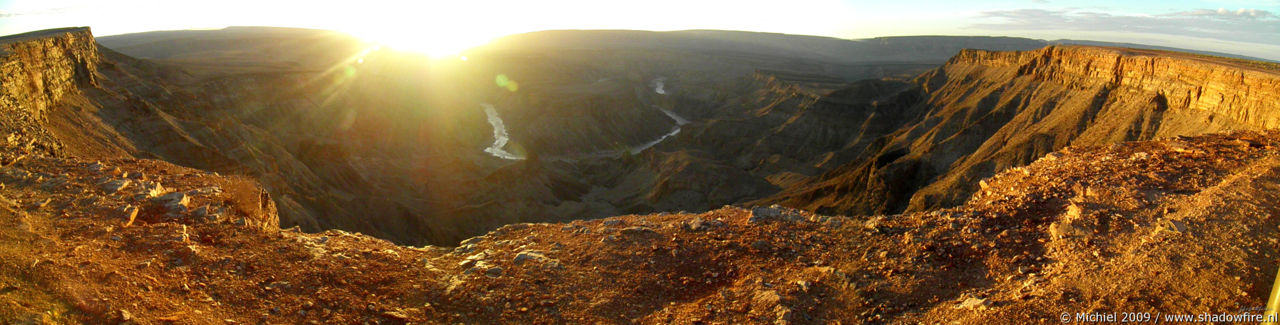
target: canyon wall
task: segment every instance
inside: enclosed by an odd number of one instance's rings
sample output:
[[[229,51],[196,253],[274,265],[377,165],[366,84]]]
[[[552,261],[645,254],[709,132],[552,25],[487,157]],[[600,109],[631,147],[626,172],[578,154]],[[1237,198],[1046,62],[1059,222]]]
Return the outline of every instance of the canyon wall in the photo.
[[[961,204],[978,188],[978,182],[1004,169],[1025,165],[1045,154],[1069,145],[1089,146],[1139,140],[1239,130],[1271,129],[1280,124],[1280,69],[1268,63],[1173,52],[1078,46],[1052,46],[1037,50],[1017,52],[962,51],[944,65],[913,80],[924,95],[915,107],[928,113],[916,119],[899,121],[901,128],[860,153],[859,158],[763,202],[779,202],[830,213],[871,214],[924,210]]]
[[[1051,82],[1078,87],[1106,84],[1133,93],[1153,93],[1162,96],[1169,107],[1175,108],[1203,110],[1234,119],[1242,128],[1272,128],[1280,125],[1280,110],[1275,109],[1280,100],[1280,77],[1275,70],[1276,66],[1258,62],[1185,53],[1146,50],[1077,46],[1051,46],[1040,50],[1017,52],[997,52],[981,50],[963,50],[946,64],[952,69],[964,65],[981,66],[991,69],[1016,68],[1018,76],[1030,76],[1038,81]]]
[[[0,123],[0,136],[8,136],[6,145],[28,147],[50,153],[58,151],[60,146],[47,131],[39,126],[46,119],[48,110],[67,94],[78,93],[78,87],[96,85],[96,67],[100,60],[93,37],[88,27],[49,30],[13,35],[0,38],[0,111],[5,117]]]

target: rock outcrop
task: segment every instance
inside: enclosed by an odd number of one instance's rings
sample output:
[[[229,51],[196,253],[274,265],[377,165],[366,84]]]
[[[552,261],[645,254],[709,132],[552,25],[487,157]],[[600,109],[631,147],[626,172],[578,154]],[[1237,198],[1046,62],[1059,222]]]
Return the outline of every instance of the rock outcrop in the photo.
[[[0,39],[0,69],[4,79],[0,80],[4,86],[0,91],[0,109],[7,111],[22,111],[36,119],[42,118],[48,109],[66,94],[79,91],[78,87],[96,85],[97,65],[101,59],[98,54],[93,36],[87,27],[40,31],[2,37]]]
[[[859,153],[860,157],[763,202],[784,202],[793,206],[829,212],[865,214],[917,211],[960,204],[977,189],[978,181],[999,171],[1027,164],[1048,153],[1069,145],[1081,146],[1238,130],[1265,130],[1280,124],[1279,70],[1274,64],[1171,52],[1079,46],[1053,46],[1033,51],[1015,52],[963,51],[945,65],[916,78],[913,82],[923,95],[912,107],[925,113],[918,118],[900,121],[902,126]]]
[[[978,66],[990,69],[1017,69],[1017,76],[1032,76],[1035,81],[1056,83],[1078,88],[1106,85],[1117,91],[1145,96],[1158,95],[1165,109],[1190,109],[1206,111],[1227,119],[1238,128],[1268,129],[1280,126],[1280,112],[1275,109],[1280,103],[1280,76],[1275,69],[1280,65],[1260,62],[1164,51],[1079,46],[1051,46],[1040,50],[1020,52],[996,52],[980,50],[963,50],[946,63],[953,71],[964,66]]]
[[[49,110],[69,94],[78,94],[81,87],[96,86],[97,65],[101,59],[96,49],[97,45],[88,27],[79,27],[40,31],[0,37],[0,111],[5,116],[0,121],[0,134],[8,135],[7,142],[0,145],[35,147],[46,153],[58,152],[61,147],[51,134],[42,127],[47,121]]]

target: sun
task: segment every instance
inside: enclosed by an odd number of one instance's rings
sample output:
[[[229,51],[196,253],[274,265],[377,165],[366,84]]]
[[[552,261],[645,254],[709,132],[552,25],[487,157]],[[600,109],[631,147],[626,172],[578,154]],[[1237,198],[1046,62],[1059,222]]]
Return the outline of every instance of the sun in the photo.
[[[433,57],[447,57],[456,56],[465,50],[488,43],[488,39],[477,37],[471,38],[455,35],[450,35],[442,37],[407,38],[381,41],[380,42],[394,49],[405,51],[421,53]]]
[[[488,43],[494,37],[482,34],[453,31],[446,33],[424,33],[420,30],[415,31],[402,31],[366,32],[356,33],[358,37],[396,50],[419,53],[435,58],[453,57],[457,56],[465,50]]]
[[[436,58],[455,57],[464,50],[485,44],[494,39],[514,33],[529,31],[523,24],[525,14],[538,6],[532,2],[518,2],[514,3],[469,1],[422,1],[372,0],[363,5],[351,7],[349,12],[341,19],[326,23],[337,29],[392,49],[420,53]]]

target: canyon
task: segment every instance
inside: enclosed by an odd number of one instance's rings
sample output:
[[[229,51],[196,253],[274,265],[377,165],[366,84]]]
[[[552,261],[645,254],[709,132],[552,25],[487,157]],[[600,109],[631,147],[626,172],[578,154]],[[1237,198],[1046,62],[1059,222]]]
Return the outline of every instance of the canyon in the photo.
[[[255,176],[280,203],[282,227],[300,226],[307,231],[344,228],[408,244],[455,245],[458,241],[512,223],[569,220],[656,211],[700,211],[762,197],[777,190],[775,186],[727,161],[705,158],[719,152],[663,148],[677,146],[705,121],[721,118],[716,110],[744,111],[752,108],[726,106],[731,99],[742,102],[770,93],[761,79],[760,69],[833,85],[841,80],[911,74],[946,60],[951,52],[972,44],[996,49],[1033,48],[1039,41],[1003,38],[890,39],[860,42],[774,35],[771,43],[755,44],[752,35],[729,32],[656,33],[621,31],[550,32],[514,36],[468,53],[468,61],[441,62],[393,51],[321,31],[242,27],[213,31],[160,32],[104,37],[101,42],[156,66],[182,72],[149,74],[167,91],[188,93],[197,101],[163,109],[189,110],[193,103],[224,113],[221,123],[247,129],[204,133],[240,166],[213,171]],[[922,44],[935,47],[896,63],[880,64],[873,53]],[[789,46],[818,44],[831,49],[795,61]],[[616,39],[630,39],[642,49],[614,48]],[[238,149],[246,143],[273,148]],[[350,53],[343,56],[310,54],[314,53]]]
[[[1275,250],[1273,210],[1280,99],[1280,64],[1206,54],[990,37],[909,37],[856,40],[724,31],[549,31],[510,36],[465,53],[467,59],[423,57],[326,31],[238,26],[222,30],[158,32],[95,38],[88,28],[56,29],[0,38],[0,136],[0,216],[4,217],[0,296],[24,298],[0,307],[0,316],[35,321],[121,322],[226,319],[234,321],[427,322],[775,323],[996,321],[1041,322],[1100,300],[1122,307],[1199,312],[1252,304],[1269,289]],[[1198,303],[1146,299],[1160,294],[1204,297]]]
[[[466,53],[468,60],[447,62],[384,49],[328,31],[238,27],[211,31],[156,32],[106,37],[99,40],[164,70],[143,83],[161,83],[166,91],[190,93],[201,105],[225,112],[220,123],[249,129],[205,133],[218,152],[235,152],[236,168],[212,168],[222,173],[245,173],[260,179],[281,205],[283,226],[313,231],[339,229],[362,232],[406,244],[448,245],[510,223],[560,221],[666,211],[707,211],[728,204],[783,204],[830,213],[868,214],[904,212],[913,199],[919,208],[955,205],[972,191],[972,181],[998,170],[965,168],[963,176],[947,175],[950,156],[939,157],[915,176],[897,170],[918,158],[908,155],[886,177],[915,177],[892,188],[874,188],[875,180],[833,181],[850,184],[828,190],[823,184],[900,148],[875,144],[892,136],[917,135],[932,126],[918,125],[928,112],[951,110],[962,99],[938,100],[936,92],[973,86],[959,83],[948,89],[927,89],[916,76],[947,62],[961,49],[1034,50],[1052,43],[1028,39],[987,37],[909,37],[850,40],[776,34],[717,31],[648,32],[630,31],[549,31],[510,36]],[[1047,151],[1040,150],[1000,166],[1018,166]],[[494,121],[501,120],[506,142],[499,144]],[[239,149],[245,143],[273,148]],[[167,109],[190,110],[189,102]],[[498,161],[476,148],[498,153]]]

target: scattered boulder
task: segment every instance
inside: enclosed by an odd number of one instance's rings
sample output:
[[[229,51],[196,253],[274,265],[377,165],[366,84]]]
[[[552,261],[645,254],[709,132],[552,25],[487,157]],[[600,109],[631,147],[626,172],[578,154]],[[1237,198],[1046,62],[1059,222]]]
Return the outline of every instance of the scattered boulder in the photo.
[[[475,248],[475,244],[465,244],[454,248],[451,252],[458,255],[464,254],[472,252]]]
[[[820,215],[814,215],[810,216],[809,221],[816,223],[832,228],[837,228],[842,226],[845,218],[841,217],[836,217]]]
[[[752,301],[759,306],[765,307],[768,306],[775,306],[781,302],[782,298],[776,291],[772,290],[766,290],[762,291],[758,291],[752,296]]]
[[[1059,238],[1074,237],[1083,234],[1083,230],[1071,224],[1071,222],[1063,220],[1065,221],[1056,222],[1050,225],[1049,229],[1051,237],[1056,239]]]
[[[987,309],[991,304],[991,300],[983,298],[975,298],[969,298],[953,308],[958,309],[965,309],[982,310]]]
[[[808,281],[802,280],[798,280],[794,282],[798,289],[799,288],[801,292],[808,292],[810,289],[812,284]]]
[[[491,264],[486,261],[478,260],[474,262],[473,266],[469,268],[462,273],[466,274],[470,274],[479,273],[483,274],[488,277],[493,278],[500,277],[503,271],[502,267],[495,266]]]
[[[36,202],[32,204],[32,207],[37,209],[42,208],[48,205],[52,200],[52,198],[45,198],[44,200],[36,201]]]
[[[125,220],[127,220],[123,227],[128,227],[133,224],[138,214],[139,210],[136,206],[129,205],[124,208],[123,216]]]
[[[499,277],[502,274],[503,270],[501,267],[494,266],[485,270],[484,274],[488,277],[493,278]]]
[[[549,267],[556,268],[563,268],[563,265],[558,260],[547,257],[543,252],[531,250],[518,252],[512,262],[516,265],[521,265],[527,262],[532,262]]]
[[[166,209],[172,212],[184,212],[188,209],[190,201],[190,197],[182,192],[175,192],[155,198],[154,201],[164,205]]]
[[[381,314],[382,317],[392,320],[404,322],[402,321],[409,321],[410,317],[398,311],[386,311]]]
[[[637,236],[649,234],[657,234],[657,232],[649,228],[645,227],[635,226],[624,228],[619,231],[622,235],[633,236]]]
[[[756,207],[751,210],[751,217],[749,218],[749,222],[755,223],[774,220],[779,221],[797,221],[805,219],[795,210],[777,205],[773,205],[768,207]]]
[[[459,263],[459,267],[464,269],[472,267],[478,262],[482,261],[484,259],[489,255],[485,252],[481,252],[467,257],[463,261]]]
[[[544,260],[548,259],[546,256],[539,252],[535,251],[524,251],[517,253],[513,261],[516,265],[520,265],[527,261],[532,260]]]
[[[792,309],[782,306],[778,306],[775,310],[776,317],[777,317],[774,323],[776,325],[783,325],[790,324],[793,318],[793,314]]]
[[[211,186],[205,187],[195,189],[188,191],[191,195],[210,194],[218,194],[224,192],[221,188],[217,186]]]
[[[1176,234],[1180,234],[1185,233],[1189,230],[1189,226],[1185,222],[1177,220],[1167,220],[1162,222],[1160,226],[1156,231],[1162,231],[1160,230],[1171,232]]]
[[[212,209],[207,204],[196,209],[192,213],[192,215],[198,218],[207,220],[211,221],[215,221],[221,218],[220,214],[212,211]]]
[[[192,245],[182,245],[173,250],[168,251],[171,258],[170,265],[175,266],[183,265],[192,263],[199,259],[201,253],[199,247]],[[181,235],[175,239],[181,240]]]
[[[120,179],[118,180],[110,180],[105,182],[101,184],[101,188],[105,194],[113,194],[118,192],[128,186],[132,182],[127,179]]]
[[[158,196],[163,195],[169,192],[167,189],[158,182],[140,181],[139,184],[141,188],[142,195],[146,198],[153,198]]]
[[[1083,208],[1079,205],[1073,203],[1067,206],[1066,213],[1064,216],[1067,220],[1075,220],[1080,218],[1083,213]]]
[[[878,231],[882,227],[885,220],[884,216],[875,216],[870,218],[863,223],[864,228],[874,231]]]
[[[721,227],[725,225],[725,223],[719,220],[704,220],[700,218],[696,217],[694,219],[682,222],[682,224],[686,230],[695,232],[707,230],[711,228],[717,227]]]
[[[685,229],[691,231],[700,231],[708,229],[708,225],[700,218],[695,217],[693,220],[686,221],[682,223]]]
[[[1068,205],[1065,212],[1059,220],[1049,226],[1049,230],[1051,238],[1086,237],[1093,233],[1093,229],[1084,221],[1084,210],[1079,204],[1073,203]]]

